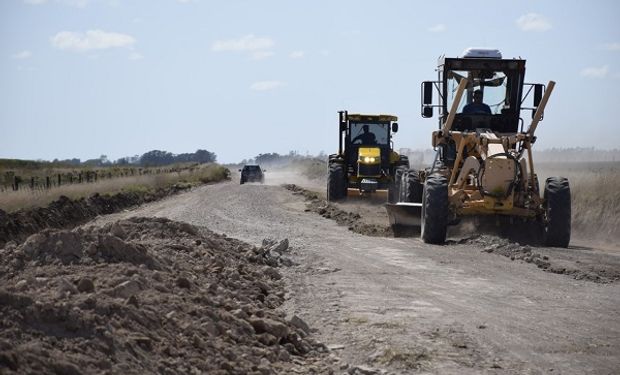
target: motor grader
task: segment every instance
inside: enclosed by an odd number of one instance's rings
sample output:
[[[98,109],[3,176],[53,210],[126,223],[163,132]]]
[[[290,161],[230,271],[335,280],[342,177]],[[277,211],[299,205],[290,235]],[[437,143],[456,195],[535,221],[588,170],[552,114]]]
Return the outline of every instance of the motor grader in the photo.
[[[408,157],[399,154],[393,150],[392,134],[398,131],[398,117],[391,115],[384,115],[350,114],[346,111],[339,111],[339,144],[338,153],[329,155],[328,164],[327,198],[330,202],[345,199],[351,191],[356,191],[363,196],[387,190],[389,202],[397,202],[398,187],[395,183],[395,175],[404,173],[409,167]]]
[[[436,152],[435,160],[430,167],[422,171],[409,170],[402,175],[399,203],[386,206],[392,226],[419,226],[423,242],[439,244],[445,242],[448,225],[457,224],[462,217],[482,217],[495,216],[498,222],[533,224],[545,245],[567,247],[570,241],[571,227],[571,205],[569,181],[562,177],[548,177],[541,191],[534,166],[532,148],[536,140],[535,131],[543,116],[544,109],[556,83],[551,81],[546,85],[525,83],[525,59],[503,59],[499,50],[481,49],[467,49],[460,58],[440,57],[438,64],[438,80],[422,82],[422,117],[431,118],[436,107],[439,113],[439,129],[432,133],[432,145]],[[525,118],[521,116],[531,110],[532,116],[528,127],[524,129]],[[439,103],[433,104],[433,92],[438,92]],[[529,107],[523,105],[529,96],[534,104]]]

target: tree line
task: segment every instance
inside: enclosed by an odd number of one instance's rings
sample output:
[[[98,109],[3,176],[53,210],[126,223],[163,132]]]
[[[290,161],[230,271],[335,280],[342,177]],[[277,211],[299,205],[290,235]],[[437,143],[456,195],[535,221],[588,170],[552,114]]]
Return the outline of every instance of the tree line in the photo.
[[[65,159],[63,160],[55,159],[51,161],[39,160],[35,161],[29,160],[7,159],[0,159],[0,168],[7,169],[36,169],[44,167],[83,167],[138,166],[149,167],[171,165],[171,164],[191,162],[198,163],[209,163],[216,162],[216,154],[207,150],[199,149],[193,153],[188,153],[174,154],[168,151],[156,150],[149,151],[141,155],[123,157],[116,160],[109,160],[107,155],[102,155],[98,158],[83,161],[78,158]]]

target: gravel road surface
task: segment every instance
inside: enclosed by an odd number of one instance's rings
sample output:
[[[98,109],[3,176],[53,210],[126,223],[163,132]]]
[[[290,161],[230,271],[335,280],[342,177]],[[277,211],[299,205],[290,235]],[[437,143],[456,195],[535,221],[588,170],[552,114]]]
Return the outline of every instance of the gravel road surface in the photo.
[[[361,366],[355,372],[406,374],[410,373],[573,374],[620,374],[620,283],[614,280],[620,269],[620,253],[612,247],[599,250],[586,246],[575,246],[568,249],[534,248],[535,252],[568,259],[573,264],[586,263],[604,268],[613,275],[605,283],[558,273],[544,272],[533,263],[485,251],[486,244],[479,241],[457,241],[445,246],[426,245],[416,238],[370,237],[354,233],[330,220],[306,210],[304,198],[278,185],[240,184],[233,182],[206,186],[129,211],[100,218],[99,223],[135,216],[158,216],[191,223],[258,245],[264,238],[281,239],[288,238],[296,265],[282,270],[289,290],[284,307],[288,312],[297,314],[316,329],[315,336],[332,350],[332,359],[342,363],[342,372]]]

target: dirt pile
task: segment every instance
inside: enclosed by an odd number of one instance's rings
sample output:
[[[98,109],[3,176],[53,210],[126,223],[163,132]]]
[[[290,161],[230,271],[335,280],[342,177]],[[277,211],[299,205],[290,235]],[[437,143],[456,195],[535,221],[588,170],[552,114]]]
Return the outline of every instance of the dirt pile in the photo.
[[[72,200],[65,196],[61,196],[58,200],[51,203],[46,207],[42,207],[26,210],[21,210],[11,213],[0,210],[0,246],[4,246],[9,241],[23,242],[28,236],[47,228],[69,228],[85,222],[99,215],[114,213],[126,208],[157,200],[166,196],[191,188],[189,184],[177,184],[170,187],[151,191],[129,192],[122,192],[111,195],[101,195],[97,193],[87,198]]]
[[[334,220],[340,225],[347,226],[349,230],[360,234],[379,237],[384,236],[392,236],[393,234],[390,227],[373,224],[365,223],[362,216],[357,213],[345,211],[339,208],[323,199],[316,193],[300,187],[294,184],[283,185],[286,189],[291,191],[295,194],[304,196],[307,202],[306,207],[306,212],[314,212],[326,218]]]
[[[553,273],[568,275],[577,280],[583,279],[599,283],[610,283],[620,280],[620,272],[611,265],[609,267],[597,266],[593,266],[578,260],[556,258],[548,256],[536,251],[531,246],[518,243],[505,238],[491,235],[478,235],[456,241],[448,241],[447,244],[465,244],[474,245],[482,249],[482,252],[498,254],[509,258],[514,261],[522,261],[528,263],[532,263],[542,270]]]
[[[98,227],[78,228],[71,230],[46,230],[30,237],[19,247],[13,241],[0,251],[0,372],[77,374],[84,373],[143,373],[186,374],[190,373],[253,374],[289,373],[296,370],[305,373],[328,373],[329,369],[322,364],[326,347],[312,339],[309,327],[297,316],[288,317],[275,309],[283,303],[286,294],[277,266],[293,264],[287,256],[288,241],[265,240],[260,248],[187,224],[160,218],[133,218]]]

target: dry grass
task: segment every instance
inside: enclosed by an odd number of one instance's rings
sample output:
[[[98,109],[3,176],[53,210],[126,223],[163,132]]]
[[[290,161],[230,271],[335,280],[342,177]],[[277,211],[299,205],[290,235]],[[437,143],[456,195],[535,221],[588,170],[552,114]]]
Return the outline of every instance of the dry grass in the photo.
[[[614,162],[573,162],[569,163],[540,163],[536,165],[541,187],[543,189],[545,178],[552,176],[560,176],[568,178],[570,183],[572,203],[572,225],[574,233],[578,236],[616,242],[620,237],[620,163]]]
[[[64,185],[60,187],[50,189],[32,190],[26,189],[15,192],[9,191],[0,194],[0,209],[9,212],[36,207],[43,207],[56,200],[62,195],[75,199],[89,196],[95,193],[104,194],[113,194],[125,191],[148,191],[171,186],[175,184],[189,184],[194,185],[202,183],[221,181],[227,177],[227,170],[219,165],[209,164],[196,169],[164,174],[135,176],[101,180],[95,183],[87,183],[71,185]]]

